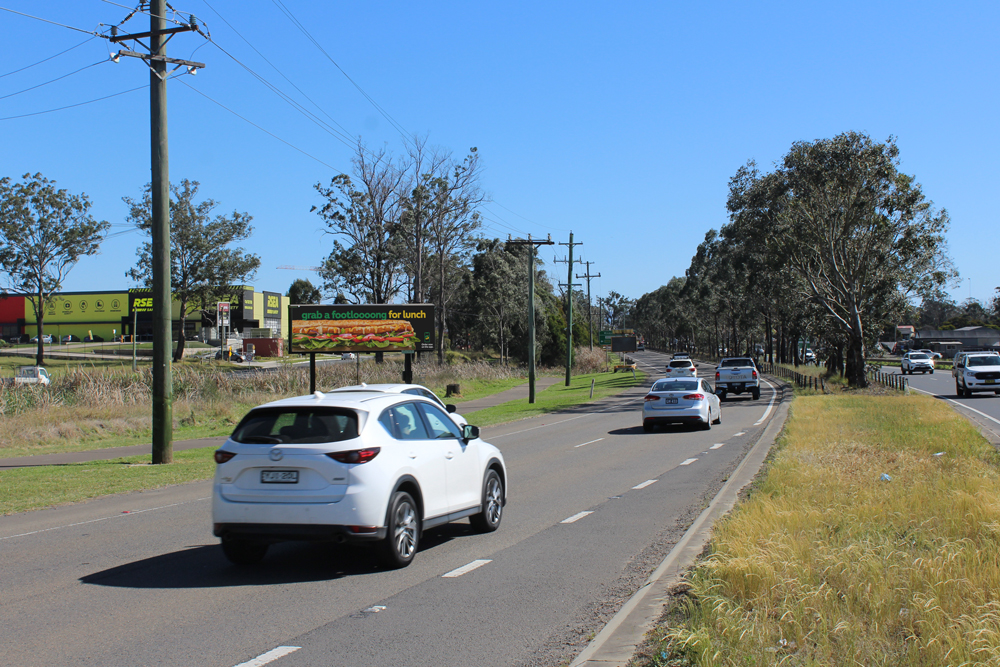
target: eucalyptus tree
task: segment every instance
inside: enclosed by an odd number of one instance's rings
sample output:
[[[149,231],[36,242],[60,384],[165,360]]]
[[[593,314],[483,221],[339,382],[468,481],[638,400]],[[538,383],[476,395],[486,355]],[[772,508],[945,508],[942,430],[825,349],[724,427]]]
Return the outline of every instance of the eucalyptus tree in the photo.
[[[40,173],[23,175],[21,182],[14,182],[8,177],[0,178],[0,269],[7,274],[8,289],[26,293],[35,314],[37,325],[36,365],[44,365],[44,320],[46,308],[53,294],[60,290],[69,272],[81,257],[97,254],[101,242],[110,226],[107,222],[94,220],[90,213],[91,203],[85,194],[74,195],[63,189],[57,189],[54,181],[47,179]]]
[[[732,219],[769,239],[769,251],[784,259],[802,280],[792,287],[823,310],[829,323],[844,334],[848,341],[845,374],[852,386],[865,386],[864,362],[866,346],[900,306],[904,296],[928,293],[955,275],[946,253],[945,233],[949,220],[946,211],[936,211],[913,178],[899,171],[899,151],[893,138],[879,144],[863,134],[851,132],[815,142],[797,142],[772,173],[762,174],[752,161],[740,169],[731,181],[728,206]]]
[[[240,287],[252,280],[261,263],[258,256],[234,245],[253,236],[252,216],[235,210],[227,215],[212,215],[218,203],[211,199],[195,201],[201,183],[184,179],[178,185],[170,184],[171,294],[179,303],[180,330],[173,361],[182,360],[185,342],[184,334],[187,317],[196,311],[210,316],[217,301],[230,300],[241,292]],[[151,186],[147,183],[142,199],[122,198],[129,208],[128,221],[149,235],[152,228],[152,209]],[[148,240],[137,250],[138,264],[126,273],[131,278],[148,286],[152,286],[152,244]]]
[[[322,294],[321,290],[306,279],[296,279],[290,286],[286,294],[291,304],[318,304],[322,303]]]

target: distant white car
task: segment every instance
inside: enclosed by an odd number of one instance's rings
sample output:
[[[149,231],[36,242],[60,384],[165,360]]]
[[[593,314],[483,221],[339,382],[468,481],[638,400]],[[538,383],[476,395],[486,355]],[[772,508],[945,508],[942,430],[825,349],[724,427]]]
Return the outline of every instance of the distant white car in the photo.
[[[684,423],[695,424],[706,430],[710,429],[712,424],[721,424],[721,401],[707,381],[698,378],[682,377],[680,378],[664,378],[655,382],[644,399],[642,425],[645,432],[650,432],[659,424]]]
[[[352,360],[356,359],[356,354],[352,352],[346,352],[341,354],[341,360]]]
[[[901,371],[903,375],[909,374],[912,375],[916,372],[933,374],[935,369],[933,357],[921,351],[914,351],[904,355],[901,361]]]
[[[53,344],[53,336],[50,334],[46,334],[42,336],[42,340],[43,344]],[[32,343],[38,343],[38,337],[37,335],[29,340]]]

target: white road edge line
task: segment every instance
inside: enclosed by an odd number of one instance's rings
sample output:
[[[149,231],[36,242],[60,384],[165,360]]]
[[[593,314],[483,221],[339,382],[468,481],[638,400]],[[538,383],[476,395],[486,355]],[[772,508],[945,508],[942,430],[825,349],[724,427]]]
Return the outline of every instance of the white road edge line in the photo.
[[[754,426],[757,426],[764,422],[772,410],[776,396],[776,390],[774,386],[766,380],[762,380],[771,390],[771,398],[769,403],[763,415],[758,421],[754,423]]]
[[[699,459],[695,458],[690,458],[678,464],[681,466],[685,466],[697,461]]]
[[[954,400],[947,398],[943,395],[937,394],[916,388],[911,386],[910,389],[947,401],[973,412],[1000,425],[1000,420],[999,420],[976,409]]]
[[[715,450],[720,448],[724,446],[726,444],[724,443],[716,443],[710,447],[711,450]]]
[[[639,490],[651,485],[657,482],[658,480],[652,479],[641,483],[631,488],[634,490]]]
[[[279,646],[249,661],[241,663],[234,667],[261,667],[279,658],[301,649],[301,647],[291,646]]]
[[[489,559],[477,559],[463,566],[442,575],[442,578],[452,578],[459,577],[478,568],[491,562],[493,562]]]
[[[59,526],[8,536],[0,537],[0,540],[10,539],[38,534],[50,531],[68,528],[118,518],[124,518],[138,514],[156,510],[168,508],[211,499],[208,497],[202,497],[194,500],[171,504],[163,506],[125,512],[118,514],[80,522]]]
[[[587,442],[574,446],[574,448],[578,448],[586,445],[595,443],[604,440],[604,438],[598,438],[598,439]]]
[[[552,422],[548,424],[544,424],[534,427],[510,433],[495,435],[490,435],[490,440],[492,440],[501,437],[505,437],[530,431],[546,427],[563,423],[588,416],[590,415],[588,413],[556,422]]]
[[[583,511],[565,519],[560,522],[562,524],[568,524],[573,523],[593,513],[592,511]]]

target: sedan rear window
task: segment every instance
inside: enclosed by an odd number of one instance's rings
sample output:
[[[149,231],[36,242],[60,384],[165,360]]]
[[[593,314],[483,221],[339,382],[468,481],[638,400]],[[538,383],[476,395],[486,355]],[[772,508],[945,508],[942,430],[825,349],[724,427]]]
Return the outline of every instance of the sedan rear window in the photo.
[[[692,362],[689,360],[681,360],[677,361],[671,361],[668,365],[672,368],[688,368],[692,366]]]
[[[651,391],[693,391],[699,389],[699,381],[695,380],[686,381],[684,380],[670,380],[664,381],[662,380],[655,383],[651,389]]]
[[[293,408],[265,408],[254,410],[247,414],[234,431],[232,439],[237,442],[247,444],[305,444],[335,442],[358,437],[358,414],[351,410],[323,407],[295,407]]]

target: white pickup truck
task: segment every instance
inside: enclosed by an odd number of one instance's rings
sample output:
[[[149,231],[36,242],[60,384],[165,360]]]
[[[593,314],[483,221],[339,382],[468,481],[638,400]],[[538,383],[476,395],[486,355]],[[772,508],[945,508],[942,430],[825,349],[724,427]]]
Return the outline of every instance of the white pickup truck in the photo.
[[[723,358],[716,367],[715,385],[716,393],[720,395],[720,399],[725,399],[729,393],[738,395],[744,392],[750,392],[755,400],[759,399],[760,394],[759,373],[752,358],[748,357]]]
[[[45,386],[51,385],[51,379],[46,369],[38,366],[22,366],[17,369],[14,378],[3,378],[2,383],[6,385],[16,385],[39,384]]]

